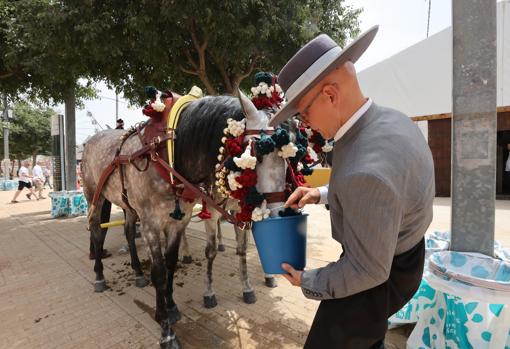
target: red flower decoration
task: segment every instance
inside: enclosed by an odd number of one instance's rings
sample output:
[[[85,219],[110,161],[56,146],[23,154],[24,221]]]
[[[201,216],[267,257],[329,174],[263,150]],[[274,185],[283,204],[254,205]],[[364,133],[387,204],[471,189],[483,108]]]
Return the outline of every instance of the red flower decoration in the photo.
[[[143,107],[142,112],[143,114],[156,120],[156,121],[160,121],[162,119],[163,115],[163,113],[157,111],[152,108],[152,103],[156,102],[155,101],[155,99],[151,99],[149,103]]]
[[[241,200],[240,206],[241,204],[241,210],[240,212],[236,214],[236,218],[240,221],[247,222],[251,221],[251,216],[254,209],[255,208],[251,205],[247,204],[242,201]]]
[[[249,188],[244,187],[233,191],[232,191],[230,195],[234,198],[241,201],[242,202],[244,202],[244,198],[248,195]]]
[[[257,174],[255,170],[250,169],[246,169],[242,172],[241,176],[238,176],[234,179],[240,184],[244,187],[251,187],[256,185],[257,183]]]
[[[240,137],[236,138],[227,138],[225,145],[227,150],[229,154],[233,156],[237,156],[241,155],[243,151],[241,142]]]
[[[321,151],[322,153],[322,148],[319,144],[315,143],[314,144],[313,149],[318,155]]]

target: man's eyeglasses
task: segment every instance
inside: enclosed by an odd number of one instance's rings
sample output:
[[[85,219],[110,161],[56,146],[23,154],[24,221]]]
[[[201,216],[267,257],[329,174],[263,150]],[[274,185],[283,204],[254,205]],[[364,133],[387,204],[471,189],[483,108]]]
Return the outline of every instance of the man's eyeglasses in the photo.
[[[320,95],[322,92],[322,88],[312,99],[305,107],[302,112],[298,112],[295,116],[298,120],[304,123],[308,123],[309,117],[308,113],[310,108]]]

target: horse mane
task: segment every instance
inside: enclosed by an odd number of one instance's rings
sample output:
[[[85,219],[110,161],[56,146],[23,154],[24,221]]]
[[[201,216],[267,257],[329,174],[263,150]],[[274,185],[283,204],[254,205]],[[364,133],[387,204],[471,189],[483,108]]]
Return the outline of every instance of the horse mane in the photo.
[[[221,139],[224,135],[223,131],[227,124],[227,119],[230,118],[240,121],[245,117],[242,111],[238,98],[230,96],[213,96],[202,98],[191,103],[183,112],[176,130],[175,153],[175,169],[192,183],[202,183],[211,184],[214,180],[214,172],[215,166],[218,161],[219,148],[222,146]]]

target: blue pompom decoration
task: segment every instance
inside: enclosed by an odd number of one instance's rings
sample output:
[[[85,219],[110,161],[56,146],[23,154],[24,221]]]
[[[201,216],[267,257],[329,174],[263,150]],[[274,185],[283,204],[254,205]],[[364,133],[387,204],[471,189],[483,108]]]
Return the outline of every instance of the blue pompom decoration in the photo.
[[[157,89],[153,86],[146,86],[144,89],[145,93],[148,98],[152,99],[156,98],[157,93]]]
[[[267,72],[259,72],[255,74],[255,86],[258,86],[260,82],[264,82],[269,86],[273,85],[272,84],[272,74]]]
[[[258,206],[262,203],[265,198],[263,194],[261,194],[257,191],[255,187],[251,187],[248,194],[245,199],[246,203],[254,206]]]
[[[294,157],[290,158],[291,163],[295,164],[301,160],[306,154],[306,147],[300,144],[297,145],[298,150],[296,153],[296,155]]]
[[[301,132],[297,132],[296,135],[296,142],[298,145],[302,145],[305,149],[308,147],[308,142],[307,137],[302,134]]]
[[[225,160],[224,167],[231,171],[232,171],[236,172],[241,171],[241,167],[240,169],[235,163],[233,159],[233,157],[229,157],[226,161]]]
[[[300,172],[305,176],[308,176],[312,174],[313,173],[313,169],[308,166],[307,164],[303,164],[303,167]]]
[[[174,212],[170,213],[169,216],[174,219],[177,220],[182,220],[185,214],[183,213],[182,212],[180,208],[179,199],[176,199],[175,202],[175,207]]]
[[[274,141],[271,137],[264,134],[262,134],[260,139],[255,142],[255,151],[258,157],[259,156],[263,156],[268,154],[274,151],[276,145]]]
[[[276,131],[271,137],[273,140],[277,148],[280,148],[285,145],[289,144],[290,140],[290,137],[287,131],[288,130],[282,129],[284,128],[280,128],[276,130]]]

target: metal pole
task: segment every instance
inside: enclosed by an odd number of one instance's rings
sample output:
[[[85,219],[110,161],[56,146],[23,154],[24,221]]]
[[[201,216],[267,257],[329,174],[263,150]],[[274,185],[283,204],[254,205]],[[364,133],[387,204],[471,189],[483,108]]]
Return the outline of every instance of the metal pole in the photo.
[[[494,250],[495,199],[496,187],[496,134],[497,130],[496,103],[496,0],[452,0],[453,53],[453,92],[452,150],[452,250],[478,252],[493,256]]]
[[[9,123],[8,108],[8,104],[7,95],[4,94],[3,99],[4,104],[3,117],[3,127],[4,149],[4,161],[3,159],[4,167],[4,179],[9,181],[10,177],[10,173],[9,168],[10,163],[9,148]]]
[[[115,100],[116,114],[116,123],[118,119],[118,95],[116,92],[115,96]]]
[[[59,115],[59,133],[60,131],[59,142],[60,161],[59,163],[61,180],[60,178],[61,190],[65,190],[67,189],[66,184],[67,186],[66,179],[66,157],[65,146],[64,123],[64,115]]]
[[[76,103],[75,99],[74,88],[71,88],[65,100],[65,151],[66,161],[65,159],[66,167],[66,190],[76,190],[76,138],[75,107]]]
[[[53,177],[53,185],[54,191],[62,191],[61,163],[61,159],[60,136],[61,132],[60,127],[61,121],[59,120],[63,117],[60,115],[53,115],[51,119],[51,125],[52,147],[52,161],[53,165],[52,169]]]

